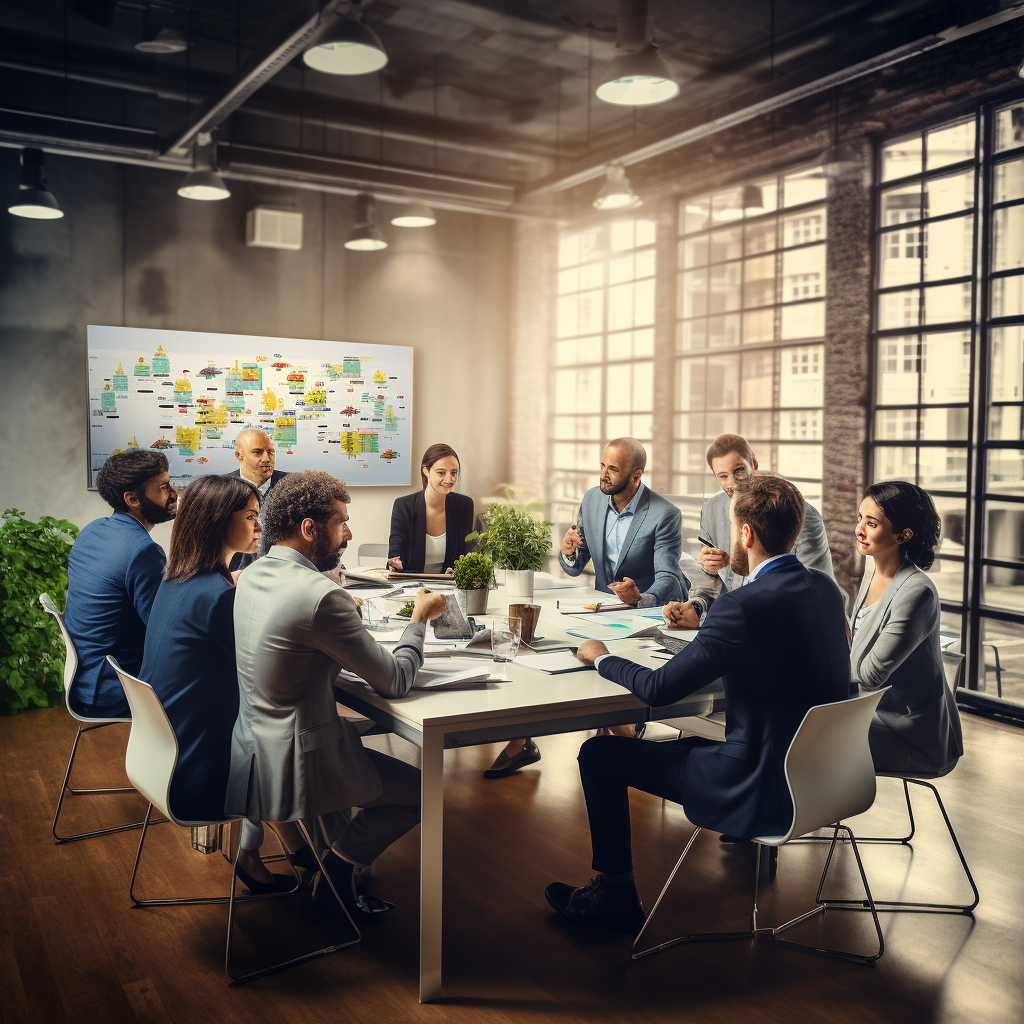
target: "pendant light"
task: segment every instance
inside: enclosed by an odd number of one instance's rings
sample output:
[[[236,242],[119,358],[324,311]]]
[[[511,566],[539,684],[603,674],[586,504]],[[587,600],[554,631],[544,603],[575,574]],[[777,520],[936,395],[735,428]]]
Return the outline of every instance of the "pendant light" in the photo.
[[[414,202],[407,205],[403,211],[392,217],[390,224],[401,227],[425,227],[435,225],[436,217],[432,209],[426,204],[422,202]]]
[[[342,75],[362,75],[381,70],[388,62],[387,54],[378,36],[358,16],[344,15],[338,17],[320,38],[316,45],[312,46],[303,53],[303,61],[312,69],[323,73]]]
[[[202,201],[215,201],[228,198],[231,194],[223,179],[215,170],[215,146],[210,132],[199,132],[193,148],[193,170],[187,174],[177,192],[180,197]]]
[[[374,251],[386,248],[387,244],[375,222],[375,200],[372,195],[364,193],[356,196],[354,204],[354,220],[353,229],[343,246],[348,249],[358,251]]]
[[[622,211],[636,208],[642,205],[642,201],[634,191],[625,173],[623,165],[619,164],[611,164],[606,169],[607,180],[598,193],[593,204],[595,208],[604,211]]]
[[[744,213],[757,214],[764,211],[765,207],[762,187],[757,185],[749,184],[743,187],[742,196],[742,206]]]
[[[45,172],[43,151],[35,148],[28,148],[21,151],[21,175],[18,194],[8,208],[8,212],[14,215],[30,219],[60,219],[64,214],[52,193],[48,190]]]
[[[644,106],[664,102],[678,95],[679,87],[653,41],[653,23],[647,12],[648,0],[619,0],[616,47],[622,53],[611,61],[599,77],[596,94],[599,99],[615,105]]]

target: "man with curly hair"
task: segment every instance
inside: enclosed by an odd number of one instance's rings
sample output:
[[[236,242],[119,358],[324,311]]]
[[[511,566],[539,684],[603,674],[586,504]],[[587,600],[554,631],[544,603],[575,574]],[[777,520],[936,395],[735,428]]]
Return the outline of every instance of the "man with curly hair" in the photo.
[[[392,908],[362,890],[358,867],[368,865],[419,821],[419,771],[404,762],[364,747],[353,724],[338,716],[332,687],[340,667],[355,673],[386,698],[407,696],[423,660],[424,624],[444,611],[445,596],[419,591],[410,622],[392,653],[385,650],[365,630],[354,598],[323,573],[333,570],[352,535],[347,524],[350,496],[344,483],[323,472],[290,473],[268,494],[264,518],[269,550],[240,575],[233,607],[240,706],[233,733],[227,813],[245,815],[241,848],[256,851],[263,840],[259,821],[278,822],[321,818],[332,848],[326,862],[335,886],[356,919]],[[294,867],[317,868],[310,851],[288,857]],[[330,886],[320,878],[313,895],[328,899]],[[361,809],[349,819],[346,812],[353,806]]]

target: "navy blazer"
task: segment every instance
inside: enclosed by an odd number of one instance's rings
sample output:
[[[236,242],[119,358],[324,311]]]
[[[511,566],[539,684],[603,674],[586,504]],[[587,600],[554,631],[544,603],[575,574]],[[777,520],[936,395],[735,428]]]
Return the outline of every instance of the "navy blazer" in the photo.
[[[397,498],[393,507],[388,553],[388,558],[401,557],[404,572],[423,572],[426,554],[426,506],[423,490]],[[445,499],[446,537],[446,549],[442,573],[452,567],[456,559],[469,551],[465,537],[474,530],[474,502],[469,496],[450,491]]]
[[[166,712],[178,742],[179,752],[169,794],[170,810],[181,820],[223,820],[229,771],[232,732],[239,707],[233,616],[235,588],[224,576],[215,571],[183,581],[163,581],[152,606],[140,678],[152,685]]]
[[[602,658],[599,674],[621,684],[652,706],[669,705],[721,677],[727,701],[725,742],[681,741],[679,771],[685,814],[696,825],[743,838],[786,833],[794,813],[783,769],[788,747],[807,710],[815,705],[843,700],[851,696],[850,667],[843,596],[835,582],[820,571],[806,569],[793,555],[772,565],[748,585],[718,596],[693,642],[656,671],[618,657]]]
[[[241,552],[235,552],[229,564],[229,570],[233,572],[246,567],[267,551],[265,543],[261,540],[261,545],[258,554],[249,554]],[[273,470],[271,478],[271,482],[267,494],[288,474],[283,471]],[[228,477],[238,477],[243,479],[241,472],[238,470],[224,475]],[[264,520],[262,513],[260,519],[261,526]]]

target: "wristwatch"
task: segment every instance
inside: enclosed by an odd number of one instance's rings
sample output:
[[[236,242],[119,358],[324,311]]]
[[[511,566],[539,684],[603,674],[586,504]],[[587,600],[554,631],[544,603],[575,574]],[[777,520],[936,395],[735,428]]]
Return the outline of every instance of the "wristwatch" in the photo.
[[[708,606],[703,599],[695,598],[691,599],[691,603],[698,616],[698,624],[701,625],[708,611]]]

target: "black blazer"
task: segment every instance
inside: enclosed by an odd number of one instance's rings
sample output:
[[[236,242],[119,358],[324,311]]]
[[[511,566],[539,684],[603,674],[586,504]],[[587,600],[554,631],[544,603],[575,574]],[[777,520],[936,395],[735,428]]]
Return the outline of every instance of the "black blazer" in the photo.
[[[652,707],[666,706],[722,677],[726,699],[726,741],[716,742],[695,738],[677,741],[679,777],[686,816],[693,824],[742,838],[784,834],[790,827],[793,809],[783,768],[788,746],[809,707],[847,699],[851,694],[849,646],[847,641],[844,598],[835,582],[819,570],[808,570],[792,555],[770,566],[750,584],[721,594],[714,602],[694,640],[662,667],[652,670],[615,656],[601,659],[600,674],[626,687]]]
[[[229,571],[233,572],[243,568],[250,564],[260,555],[265,553],[266,548],[261,540],[261,547],[256,555],[247,554],[239,552],[234,555],[229,565]],[[275,470],[272,474],[270,487],[267,494],[288,474],[282,471]],[[229,477],[241,477],[241,470],[222,475]],[[261,524],[263,520],[261,515]]]
[[[396,499],[393,508],[388,554],[388,558],[401,557],[404,572],[422,572],[425,564],[426,512],[425,497],[422,490]],[[472,498],[450,491],[445,500],[446,532],[446,550],[442,572],[451,568],[457,558],[469,551],[465,537],[473,531],[474,515],[474,504]]]

